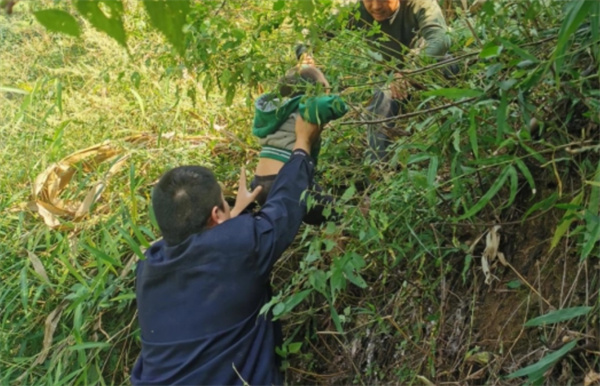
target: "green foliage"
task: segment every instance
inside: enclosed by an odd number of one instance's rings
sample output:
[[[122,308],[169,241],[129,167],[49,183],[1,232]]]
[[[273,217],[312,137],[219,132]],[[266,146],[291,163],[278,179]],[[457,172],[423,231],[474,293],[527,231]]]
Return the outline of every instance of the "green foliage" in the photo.
[[[544,357],[539,361],[534,364],[509,374],[506,378],[510,379],[520,377],[527,376],[529,381],[528,384],[540,384],[543,380],[543,376],[546,371],[574,348],[578,341],[573,341],[563,346],[562,348]]]
[[[541,326],[546,324],[550,324],[557,323],[573,319],[574,318],[588,314],[592,307],[574,307],[570,308],[566,308],[550,312],[546,314],[536,318],[532,319],[525,323],[525,327]]]
[[[75,0],[74,4],[79,13],[85,18],[98,30],[105,33],[115,40],[126,49],[127,45],[126,40],[126,35],[122,19],[124,10],[122,2],[118,0],[95,1]],[[102,11],[101,6],[106,7],[107,15]]]
[[[151,0],[144,1],[144,5],[153,26],[163,33],[167,39],[176,49],[179,54],[183,56],[186,48],[185,36],[183,31],[187,16],[190,10],[190,5],[188,0],[171,1],[163,0]]]
[[[285,358],[289,383],[412,383],[419,377],[439,382],[497,382],[547,341],[552,348],[561,338],[552,324],[559,322],[578,333],[596,325],[593,296],[582,298],[599,278],[590,268],[600,254],[600,162],[597,153],[600,95],[598,91],[598,2],[569,2],[549,8],[545,1],[485,2],[476,16],[458,7],[452,22],[453,53],[461,70],[451,78],[425,58],[411,57],[404,76],[415,86],[393,125],[394,142],[388,163],[365,162],[366,106],[374,88],[389,85],[396,63],[375,61],[379,55],[364,42],[373,31],[348,31],[343,28],[355,10],[332,1],[116,1],[18,3],[33,10],[33,16],[49,31],[79,36],[88,23],[102,33],[85,34],[87,41],[47,34],[18,9],[0,28],[3,41],[0,94],[2,100],[3,160],[7,167],[0,180],[0,207],[5,214],[0,229],[0,272],[2,309],[0,335],[0,384],[125,384],[140,347],[134,304],[134,263],[159,235],[149,206],[151,185],[165,169],[187,162],[211,166],[232,191],[241,163],[252,167],[258,146],[249,129],[252,101],[261,92],[270,90],[282,74],[296,63],[292,50],[298,42],[306,43],[333,86],[332,92],[341,93],[353,110],[342,120],[326,127],[318,171],[319,182],[336,200],[327,210],[331,220],[320,227],[304,226],[298,240],[277,265],[274,273],[275,295],[262,311],[271,313],[285,325],[285,342],[277,351]],[[82,148],[139,133],[154,135],[157,140],[142,146],[124,144],[128,165],[114,176],[80,170],[74,187],[62,198],[68,202],[85,193],[96,178],[108,184],[89,216],[79,222],[63,217],[59,229],[49,229],[27,208],[33,180],[49,165]],[[598,369],[598,355],[578,356],[573,341],[535,363],[509,375],[509,380],[526,375],[530,382],[559,382],[550,367],[569,362],[579,365],[563,368],[578,383],[587,369]],[[476,240],[495,224],[502,225],[501,248],[512,268],[492,267],[499,281],[490,288],[482,284],[480,265],[483,248]],[[544,325],[544,336],[509,334],[522,328],[522,305],[533,308],[542,303],[533,288],[552,305],[579,304],[528,321],[527,326]],[[487,354],[485,378],[473,379],[481,364],[464,359],[477,350]],[[494,336],[493,319],[502,319]],[[115,50],[111,40],[128,49]]]
[[[41,24],[50,31],[64,33],[72,36],[79,37],[81,32],[78,24],[74,17],[63,11],[55,9],[48,9],[34,12],[34,15]]]

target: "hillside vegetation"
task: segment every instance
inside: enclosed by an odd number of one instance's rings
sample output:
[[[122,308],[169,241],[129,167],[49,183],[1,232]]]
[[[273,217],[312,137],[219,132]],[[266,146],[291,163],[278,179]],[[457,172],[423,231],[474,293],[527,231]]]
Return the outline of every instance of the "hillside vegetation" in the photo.
[[[456,76],[444,76],[446,65],[413,56],[403,74],[411,83],[410,97],[390,132],[395,138],[390,162],[373,164],[366,161],[366,108],[374,87],[388,85],[391,63],[384,63],[365,45],[365,32],[344,29],[353,7],[334,0],[170,2],[174,8],[154,9],[141,2],[123,0],[123,8],[100,8],[118,22],[99,32],[79,2],[3,2],[0,23],[0,112],[2,174],[0,187],[0,385],[128,384],[130,370],[141,349],[135,309],[134,274],[136,261],[160,234],[149,208],[151,187],[166,169],[187,163],[210,166],[225,185],[227,199],[234,199],[240,166],[253,171],[260,146],[250,132],[253,100],[296,63],[294,46],[305,42],[334,88],[350,104],[351,112],[325,129],[316,178],[336,199],[331,211],[341,215],[319,227],[303,225],[294,245],[279,260],[273,274],[274,294],[268,308],[284,323],[285,344],[280,348],[288,384],[598,384],[600,380],[600,64],[600,1],[440,1],[451,27],[453,63],[459,68]],[[60,26],[42,26],[47,8],[73,15]]]

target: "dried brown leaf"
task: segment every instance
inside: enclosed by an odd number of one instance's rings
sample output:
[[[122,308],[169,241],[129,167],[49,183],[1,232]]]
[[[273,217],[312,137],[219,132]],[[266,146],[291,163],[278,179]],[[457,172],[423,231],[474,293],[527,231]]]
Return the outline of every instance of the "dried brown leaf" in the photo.
[[[52,228],[58,228],[60,224],[57,217],[65,216],[76,220],[80,219],[90,212],[91,206],[99,199],[100,195],[107,184],[106,180],[116,174],[124,165],[130,155],[124,156],[113,164],[105,175],[103,181],[96,182],[81,202],[65,201],[60,199],[60,195],[72,179],[76,172],[80,169],[88,173],[92,171],[101,163],[112,160],[125,150],[113,144],[109,141],[104,142],[78,151],[69,155],[58,162],[51,165],[39,175],[37,176],[33,185],[33,197],[35,201],[29,204],[30,209],[39,213],[44,218],[44,222]],[[136,145],[141,145],[157,139],[154,135],[141,134],[125,138],[124,141]]]
[[[105,187],[104,183],[100,182],[93,187],[89,190],[85,198],[81,203],[75,213],[75,218],[78,219],[82,217],[88,213],[90,209],[92,204],[99,198],[100,194]]]
[[[594,370],[590,370],[586,375],[584,379],[584,386],[599,385],[600,385],[600,374],[595,372]]]
[[[39,202],[31,202],[27,205],[31,210],[37,212],[41,215],[44,220],[45,224],[52,228],[56,228],[61,225],[57,218]]]
[[[66,302],[63,302],[46,317],[44,328],[44,332],[43,347],[41,352],[32,365],[35,366],[43,363],[46,359],[49,353],[53,340],[53,335],[55,331],[63,311],[67,304]]]
[[[497,257],[503,265],[507,266],[508,264],[503,253],[498,251],[501,239],[498,231],[501,227],[497,225],[491,228],[486,235],[486,246],[484,251],[482,255],[482,269],[484,273],[485,277],[485,283],[489,285],[491,284],[493,275],[491,274],[490,267],[491,262],[493,262]]]
[[[28,255],[29,258],[32,263],[34,270],[46,283],[50,285],[51,284],[43,264],[36,254],[30,251],[27,251]]]

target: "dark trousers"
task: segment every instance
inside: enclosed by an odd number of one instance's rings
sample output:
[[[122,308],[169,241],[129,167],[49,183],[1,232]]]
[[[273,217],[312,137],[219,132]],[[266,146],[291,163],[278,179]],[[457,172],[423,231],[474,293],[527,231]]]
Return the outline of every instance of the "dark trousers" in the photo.
[[[323,189],[317,184],[315,182],[308,193],[314,200],[315,202],[305,215],[303,219],[303,222],[310,225],[319,225],[323,223],[327,220],[323,213],[326,205],[333,203],[333,197],[330,196],[323,193]],[[268,175],[266,176],[254,176],[250,186],[253,191],[258,185],[263,187],[256,200],[260,206],[264,205],[277,175]],[[330,220],[335,221],[336,215],[335,211],[332,209]]]
[[[384,161],[388,160],[388,148],[392,142],[387,132],[390,129],[394,127],[394,122],[369,124],[367,128],[368,136],[368,143],[369,147],[367,157],[371,162]],[[367,108],[369,114],[369,120],[375,120],[392,117],[398,115],[400,111],[400,102],[392,98],[390,90],[378,90],[375,91],[372,101]]]

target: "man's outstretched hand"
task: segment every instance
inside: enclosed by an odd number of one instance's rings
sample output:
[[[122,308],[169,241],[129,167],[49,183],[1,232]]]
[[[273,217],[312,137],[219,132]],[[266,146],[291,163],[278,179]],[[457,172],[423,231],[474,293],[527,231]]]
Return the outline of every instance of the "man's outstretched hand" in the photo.
[[[238,216],[248,205],[254,201],[262,189],[262,185],[257,187],[251,192],[248,191],[246,181],[246,175],[244,167],[241,168],[238,191],[234,207],[231,210],[231,218]]]
[[[403,77],[402,73],[395,73],[394,76],[394,81],[390,84],[391,94],[391,98],[398,100],[405,100],[408,96],[408,91],[410,84],[407,79]]]
[[[295,124],[296,141],[293,149],[301,149],[310,154],[311,147],[318,139],[321,133],[321,129],[318,125],[310,123],[306,121],[300,116],[297,117]]]

